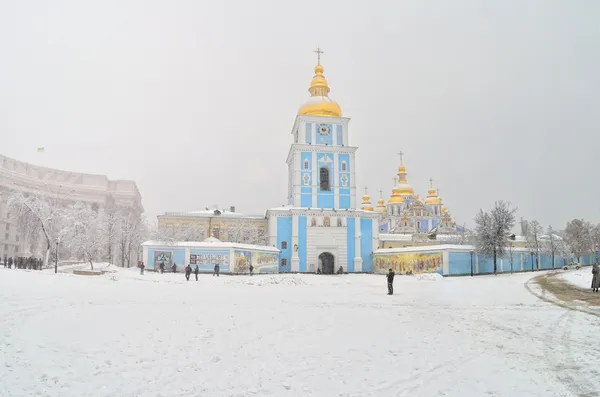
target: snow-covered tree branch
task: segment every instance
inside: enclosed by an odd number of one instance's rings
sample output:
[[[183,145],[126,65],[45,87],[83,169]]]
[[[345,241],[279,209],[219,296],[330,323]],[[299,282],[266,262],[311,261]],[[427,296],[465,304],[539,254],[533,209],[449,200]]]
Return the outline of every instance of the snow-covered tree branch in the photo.
[[[515,222],[515,215],[516,209],[510,207],[510,203],[502,201],[497,201],[492,209],[488,212],[480,210],[475,219],[476,224],[475,237],[476,252],[493,257],[494,269],[494,273],[497,274],[497,258],[503,256],[508,245],[512,228]]]

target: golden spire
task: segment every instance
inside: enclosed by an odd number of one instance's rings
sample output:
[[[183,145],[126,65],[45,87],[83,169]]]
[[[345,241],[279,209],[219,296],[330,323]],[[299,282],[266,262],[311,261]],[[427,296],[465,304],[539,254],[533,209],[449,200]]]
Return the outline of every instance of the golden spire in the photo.
[[[381,213],[385,213],[386,211],[385,201],[383,198],[383,190],[379,190],[380,196],[380,197],[377,203],[377,207],[376,207],[375,211]]]
[[[406,172],[406,168],[403,163],[403,156],[404,154],[401,150],[398,154],[400,157],[400,165],[398,169],[398,173],[399,183],[398,187],[401,191],[399,193],[403,196],[414,196],[414,190],[407,182],[406,177],[407,173]]]
[[[368,211],[373,211],[373,208],[370,201],[370,197],[368,194],[368,189],[369,188],[365,187],[365,194],[362,199],[363,199],[363,201],[361,207],[363,210]]]
[[[428,195],[425,200],[423,204],[430,205],[435,205],[440,204],[439,197],[438,197],[436,189],[433,188],[433,179],[431,178],[429,179],[430,185],[430,187],[428,191]]]
[[[323,74],[324,69],[320,63],[320,57],[323,52],[319,47],[315,52],[318,57],[318,62],[314,69],[315,74],[308,89],[312,97],[299,109],[298,114],[301,115],[323,116],[336,117],[342,117],[342,112],[340,106],[328,97],[330,90],[328,83]]]

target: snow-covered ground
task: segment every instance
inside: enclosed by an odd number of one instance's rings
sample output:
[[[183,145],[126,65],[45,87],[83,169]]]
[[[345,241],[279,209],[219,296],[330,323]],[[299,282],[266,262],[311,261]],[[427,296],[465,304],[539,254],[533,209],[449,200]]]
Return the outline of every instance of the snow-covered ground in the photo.
[[[592,266],[587,266],[576,270],[568,270],[558,276],[568,282],[581,288],[590,289],[592,280]]]
[[[385,276],[365,275],[322,276],[311,275],[231,276],[214,277],[201,274],[199,281],[186,282],[182,274],[139,274],[138,269],[120,269],[99,277],[0,268],[0,396],[116,396],[179,396],[460,396],[594,396],[600,389],[598,338],[600,318],[538,301],[523,285],[534,273],[468,278],[396,277],[394,296],[386,296]]]

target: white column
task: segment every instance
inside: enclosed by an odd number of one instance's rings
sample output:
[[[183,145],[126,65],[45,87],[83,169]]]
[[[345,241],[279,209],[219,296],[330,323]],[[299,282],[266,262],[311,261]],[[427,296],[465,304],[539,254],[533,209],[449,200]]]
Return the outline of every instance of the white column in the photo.
[[[451,273],[450,272],[449,254],[448,250],[444,250],[442,253],[443,257],[443,261],[442,272],[443,275],[447,275]]]
[[[361,238],[360,221],[360,217],[355,217],[355,249],[354,266],[355,272],[362,272],[362,267],[361,246]]]
[[[332,171],[333,178],[332,185],[334,189],[334,208],[339,208],[340,195],[339,191],[340,185],[339,180],[339,176],[340,176],[338,167],[339,163],[339,156],[338,152],[333,152],[333,162]]]
[[[298,215],[292,215],[292,239],[290,249],[292,253],[291,260],[291,272],[299,272],[299,261],[298,252],[293,247],[298,244]]]
[[[184,249],[184,267],[188,265],[190,260],[190,255],[191,251],[189,247]]]
[[[318,181],[317,177],[318,173],[318,153],[316,152],[312,152],[312,176],[311,180],[312,180],[311,186],[312,190],[312,208],[316,208],[317,206],[317,193]]]
[[[475,258],[475,273],[478,274],[479,272],[479,255],[476,255]]]
[[[350,207],[353,209],[357,208],[356,197],[356,174],[355,170],[356,168],[355,157],[355,153],[350,153],[349,157],[350,159],[350,201],[351,199]]]

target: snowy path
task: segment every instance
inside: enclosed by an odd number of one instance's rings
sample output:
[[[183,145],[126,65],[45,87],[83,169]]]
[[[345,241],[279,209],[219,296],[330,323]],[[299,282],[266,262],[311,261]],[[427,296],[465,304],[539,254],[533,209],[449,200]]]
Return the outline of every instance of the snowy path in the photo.
[[[387,297],[384,277],[366,275],[322,276],[305,275],[225,277],[200,276],[200,281],[185,282],[182,274],[147,274],[140,277],[135,270],[123,270],[103,276],[90,277],[0,268],[0,396],[113,396],[118,397],[141,396],[417,396],[600,396],[598,336],[600,318],[566,310],[538,300],[523,287],[532,274],[522,274],[422,281],[400,276],[395,284],[397,295]]]

